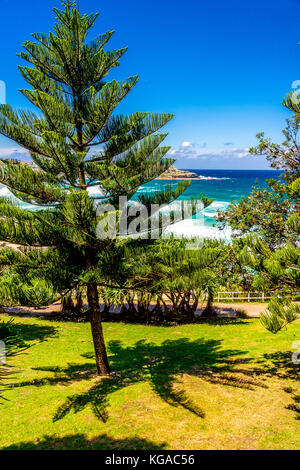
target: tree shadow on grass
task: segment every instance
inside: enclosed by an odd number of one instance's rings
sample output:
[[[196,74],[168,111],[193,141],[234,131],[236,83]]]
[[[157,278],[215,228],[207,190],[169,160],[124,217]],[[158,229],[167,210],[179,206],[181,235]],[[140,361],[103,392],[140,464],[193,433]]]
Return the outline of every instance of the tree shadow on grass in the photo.
[[[295,412],[295,418],[296,420],[300,420],[300,394],[295,392],[293,388],[286,387],[288,388],[283,389],[288,393],[289,393],[292,400],[292,402],[285,408],[291,411]]]
[[[1,322],[2,328],[0,334],[0,340],[6,340],[6,338],[13,337],[16,345],[20,347],[31,341],[39,341],[41,342],[53,337],[57,334],[57,328],[50,326],[27,323],[26,324],[22,323],[15,322],[13,317],[8,320],[6,317],[1,317],[2,323]]]
[[[279,378],[287,379],[300,380],[300,365],[293,364],[291,356],[292,355],[291,351],[276,351],[278,352],[264,354],[260,362],[262,365],[262,369],[263,373],[268,374],[270,377],[275,376]]]
[[[51,338],[57,335],[57,329],[52,326],[47,326],[43,325],[31,324],[15,323],[14,326],[17,335],[25,342],[37,341],[41,342],[46,341]]]
[[[286,379],[293,380],[294,382],[299,384],[300,376],[300,364],[294,364],[291,359],[291,351],[286,351],[284,352],[278,352],[265,354],[262,360],[266,362],[263,365],[263,369],[268,376],[273,377],[275,376],[281,379]],[[295,412],[295,419],[300,421],[300,393],[292,386],[288,386],[283,388],[284,391],[289,394],[292,401],[286,408],[287,409]],[[298,389],[299,392],[299,386]]]
[[[57,334],[56,328],[42,325],[21,324],[12,322],[8,322],[7,336],[3,337],[0,337],[0,339],[5,340],[6,346],[6,353],[7,363],[3,367],[0,362],[0,389],[1,393],[6,390],[15,386],[14,383],[7,382],[7,379],[13,379],[13,375],[16,371],[15,366],[10,363],[12,357],[18,356],[27,353],[25,352],[31,348],[31,341],[36,341],[40,342],[45,341]],[[0,394],[0,400],[6,398],[1,395]]]
[[[190,398],[184,389],[182,379],[183,373],[192,376],[199,376],[206,381],[242,388],[252,389],[260,384],[252,377],[240,375],[236,365],[248,363],[249,359],[237,358],[246,352],[230,349],[222,349],[222,341],[200,339],[193,341],[184,338],[176,340],[168,340],[159,345],[142,340],[131,346],[125,347],[118,341],[109,342],[110,360],[111,367],[114,372],[108,377],[99,378],[90,389],[85,392],[69,396],[65,402],[60,406],[53,417],[54,422],[61,419],[72,411],[77,413],[89,405],[96,416],[104,422],[108,419],[109,395],[114,392],[139,382],[148,382],[157,395],[171,406],[182,407],[200,418],[204,418],[205,414],[201,406]],[[66,385],[77,381],[89,379],[95,376],[95,364],[87,363],[78,365],[70,364],[64,368],[59,367],[37,368],[35,370],[52,372],[52,376],[37,380],[28,384],[37,386],[61,384]],[[93,359],[93,354],[86,354],[82,356],[89,359]],[[17,386],[27,385],[25,382]]]
[[[52,436],[45,436],[37,442],[23,442],[2,448],[1,450],[162,450],[166,448],[166,443],[157,444],[142,438],[135,438],[115,439],[105,434],[103,434],[91,439],[87,438],[85,434],[77,434],[75,435],[65,436],[60,438]]]
[[[109,398],[112,393],[139,382],[147,382],[158,396],[171,406],[181,407],[201,418],[205,418],[205,413],[199,403],[195,403],[188,395],[184,389],[182,378],[184,374],[197,377],[206,382],[245,389],[253,390],[257,387],[267,388],[265,381],[271,378],[276,377],[283,379],[299,380],[300,368],[292,365],[290,352],[278,352],[264,355],[259,359],[254,360],[248,357],[240,357],[248,352],[230,349],[222,349],[222,340],[213,340],[199,339],[193,342],[186,338],[174,340],[168,340],[159,345],[143,340],[139,341],[132,346],[123,346],[120,341],[111,341],[108,346],[110,354],[109,359],[113,373],[108,377],[96,378],[93,352],[81,356],[94,361],[81,364],[69,364],[65,367],[38,367],[33,370],[51,372],[49,376],[32,381],[16,383],[13,387],[22,387],[27,385],[40,387],[48,385],[53,386],[57,384],[66,385],[84,380],[93,380],[93,384],[87,391],[69,396],[66,400],[57,410],[52,421],[60,420],[70,412],[78,413],[89,405],[96,416],[105,423],[108,418]],[[295,394],[295,389],[284,390],[290,394],[294,401],[287,407],[299,416],[300,408],[300,396]]]

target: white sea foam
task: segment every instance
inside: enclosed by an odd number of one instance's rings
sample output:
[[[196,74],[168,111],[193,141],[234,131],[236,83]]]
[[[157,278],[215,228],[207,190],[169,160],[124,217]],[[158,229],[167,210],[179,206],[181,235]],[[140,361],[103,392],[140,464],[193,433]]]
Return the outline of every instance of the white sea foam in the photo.
[[[203,215],[206,217],[211,218],[216,218],[217,216],[217,212],[212,211],[212,212],[207,211],[203,211],[202,214]]]
[[[222,209],[226,207],[231,203],[227,201],[225,201],[215,200],[209,207],[209,208]]]
[[[140,193],[142,192],[144,194],[148,194],[154,192],[160,192],[163,190],[159,188],[146,188],[140,187],[137,192]]]
[[[233,178],[225,177],[214,177],[199,175],[199,177],[198,178],[202,180],[230,180]]]
[[[102,196],[104,195],[104,191],[100,189],[100,187],[99,185],[95,185],[97,186],[88,187],[87,190],[89,194],[93,197]]]
[[[231,202],[223,201],[215,201],[203,211],[200,213],[206,217],[212,218],[216,218],[218,214],[218,211],[225,211],[229,205],[230,203]]]
[[[20,207],[20,208],[30,210],[35,210],[39,209],[48,208],[48,206],[41,206],[28,203],[25,202],[15,197],[12,193],[6,186],[0,185],[0,197],[3,197],[7,198]]]
[[[230,241],[232,232],[232,230],[228,227],[223,230],[220,230],[216,227],[211,227],[203,225],[201,220],[193,219],[188,219],[179,222],[171,226],[166,229],[166,235],[172,234],[176,237],[181,237],[194,238],[192,237],[206,238],[220,240]]]
[[[2,186],[0,189],[0,197],[14,197],[13,195],[6,186]]]
[[[188,200],[176,200],[172,202],[161,207],[160,212],[167,213],[174,211],[181,210],[183,206],[187,213],[191,207],[191,201],[187,199]],[[197,201],[199,211],[203,210],[203,204],[201,200]]]

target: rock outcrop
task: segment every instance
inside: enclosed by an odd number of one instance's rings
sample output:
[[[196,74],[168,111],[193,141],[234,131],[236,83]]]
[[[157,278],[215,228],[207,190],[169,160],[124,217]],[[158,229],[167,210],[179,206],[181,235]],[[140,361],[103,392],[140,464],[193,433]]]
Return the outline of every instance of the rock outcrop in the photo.
[[[160,175],[159,179],[186,179],[199,178],[199,176],[195,173],[190,171],[184,170],[180,170],[173,166],[171,166],[168,170],[161,175]]]

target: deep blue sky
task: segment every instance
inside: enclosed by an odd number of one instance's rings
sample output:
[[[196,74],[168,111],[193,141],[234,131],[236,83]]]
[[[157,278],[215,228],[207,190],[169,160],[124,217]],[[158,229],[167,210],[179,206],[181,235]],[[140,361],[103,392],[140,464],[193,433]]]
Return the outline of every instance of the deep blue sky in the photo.
[[[108,45],[112,48],[129,47],[115,76],[120,79],[138,73],[141,79],[119,110],[126,113],[138,110],[174,112],[176,117],[168,127],[168,142],[173,148],[173,154],[178,157],[177,166],[183,168],[267,168],[266,163],[260,158],[248,157],[246,149],[255,143],[255,134],[263,130],[274,139],[281,140],[281,131],[290,113],[281,106],[282,97],[290,91],[292,82],[300,77],[300,0],[253,0],[249,1],[233,0],[204,1],[198,0],[153,0],[149,2],[138,0],[116,0],[112,1],[80,0],[80,11],[101,11],[93,35],[115,28],[115,35]],[[21,44],[30,37],[31,32],[49,32],[55,19],[50,7],[59,5],[60,1],[20,0],[0,0],[1,10],[1,26],[0,30],[1,60],[0,79],[7,83],[7,102],[20,108],[28,105],[17,89],[25,85],[16,67],[21,61],[15,54],[21,50]],[[15,146],[0,136],[0,155],[5,153],[4,148]]]

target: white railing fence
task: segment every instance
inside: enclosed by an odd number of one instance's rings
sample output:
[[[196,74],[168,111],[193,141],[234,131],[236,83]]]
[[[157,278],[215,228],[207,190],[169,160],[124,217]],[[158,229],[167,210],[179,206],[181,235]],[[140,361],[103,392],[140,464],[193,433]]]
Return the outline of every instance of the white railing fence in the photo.
[[[263,302],[268,301],[272,297],[272,293],[258,292],[251,291],[247,292],[237,292],[225,291],[221,291],[216,293],[215,297],[215,301],[219,302],[222,301],[241,301],[241,300],[249,302],[253,300],[260,300]],[[292,295],[293,300],[300,300],[300,292],[293,292]]]

